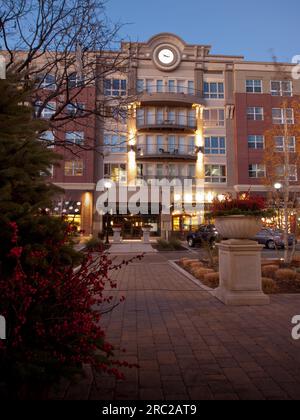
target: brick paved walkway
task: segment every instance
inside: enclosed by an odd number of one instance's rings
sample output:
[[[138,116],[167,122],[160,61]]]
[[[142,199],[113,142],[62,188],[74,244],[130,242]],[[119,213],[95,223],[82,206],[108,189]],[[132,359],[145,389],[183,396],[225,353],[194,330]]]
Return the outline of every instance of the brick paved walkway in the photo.
[[[105,318],[105,324],[108,328],[110,340],[118,347],[124,347],[128,350],[125,357],[128,361],[139,363],[140,369],[126,372],[127,378],[126,382],[116,382],[114,378],[103,376],[96,377],[92,385],[88,381],[70,389],[67,398],[87,398],[95,400],[114,399],[182,399],[300,399],[300,341],[291,340],[291,320],[293,316],[300,313],[300,295],[288,296],[273,296],[271,306],[261,307],[226,307],[208,293],[203,291],[171,267],[163,255],[147,256],[142,262],[127,267],[118,273],[120,295],[126,295],[126,302]]]

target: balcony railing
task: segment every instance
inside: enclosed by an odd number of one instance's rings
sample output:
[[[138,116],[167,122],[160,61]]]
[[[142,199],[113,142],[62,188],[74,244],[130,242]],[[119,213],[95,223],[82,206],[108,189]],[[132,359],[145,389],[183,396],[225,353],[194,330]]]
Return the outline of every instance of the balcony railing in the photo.
[[[197,159],[197,155],[195,151],[195,147],[187,147],[184,149],[179,148],[169,147],[164,148],[163,146],[159,146],[155,145],[156,146],[148,147],[138,146],[137,151],[137,160],[149,159],[156,160],[166,159],[169,160],[179,160],[181,159],[186,160],[190,160],[194,161]]]
[[[137,126],[138,130],[142,131],[146,130],[170,130],[191,132],[195,131],[197,127],[197,123],[196,118],[192,117],[182,116],[183,117],[178,116],[174,118],[159,118],[155,115],[149,115],[149,114],[143,117],[137,118]]]
[[[163,86],[151,85],[146,87],[143,89],[137,89],[137,94],[140,99],[140,103],[151,103],[164,102],[178,104],[203,104],[203,97],[200,91],[198,91],[193,88],[186,87],[180,86],[173,86],[165,85]]]

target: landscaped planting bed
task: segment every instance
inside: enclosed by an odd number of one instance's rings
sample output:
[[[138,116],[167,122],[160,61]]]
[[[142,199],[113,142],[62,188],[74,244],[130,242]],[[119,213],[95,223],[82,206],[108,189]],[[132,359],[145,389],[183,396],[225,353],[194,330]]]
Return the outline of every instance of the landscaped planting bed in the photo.
[[[287,265],[281,260],[262,260],[262,278],[263,290],[265,294],[296,293],[300,293],[300,257],[295,257],[291,263]],[[204,285],[213,289],[216,289],[219,285],[218,259],[214,257],[214,261],[213,265],[209,260],[193,260],[186,258],[182,258],[178,263],[178,265],[192,275]]]

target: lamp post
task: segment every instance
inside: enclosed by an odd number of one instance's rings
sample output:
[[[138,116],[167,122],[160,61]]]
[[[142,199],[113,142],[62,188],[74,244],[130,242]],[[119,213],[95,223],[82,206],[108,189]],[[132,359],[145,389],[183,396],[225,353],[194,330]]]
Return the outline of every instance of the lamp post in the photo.
[[[105,244],[108,245],[110,244],[109,239],[109,213],[107,210],[106,217],[106,240]],[[109,193],[110,188],[111,190],[112,185],[110,181],[106,181],[104,185],[105,188],[107,193]]]
[[[277,193],[277,211],[278,223],[278,227],[281,228],[280,217],[280,192],[282,188],[283,187],[281,183],[276,183],[275,182],[274,187]]]

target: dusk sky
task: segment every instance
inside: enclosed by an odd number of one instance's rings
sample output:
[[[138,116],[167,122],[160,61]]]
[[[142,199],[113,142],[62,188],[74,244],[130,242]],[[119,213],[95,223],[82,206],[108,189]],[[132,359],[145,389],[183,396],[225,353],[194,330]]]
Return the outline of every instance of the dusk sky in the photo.
[[[194,0],[153,0],[149,1],[141,0],[109,0],[107,6],[107,12],[112,21],[120,21],[125,24],[121,32],[122,37],[127,37],[134,41],[146,41],[153,35],[160,32],[172,32],[182,37],[187,43],[204,44],[212,45],[212,54],[244,55],[247,60],[271,61],[274,54],[281,61],[291,62],[293,55],[300,55],[299,28],[300,5],[299,0],[254,0],[247,2],[236,0],[216,0],[212,1]]]

